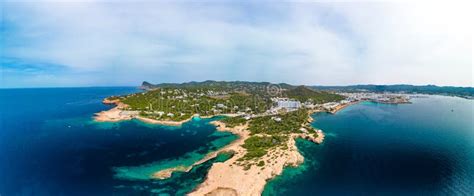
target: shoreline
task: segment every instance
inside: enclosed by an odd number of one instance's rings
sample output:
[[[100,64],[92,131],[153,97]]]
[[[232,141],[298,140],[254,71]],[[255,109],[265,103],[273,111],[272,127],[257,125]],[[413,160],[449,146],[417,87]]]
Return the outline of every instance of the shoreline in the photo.
[[[229,159],[223,162],[214,163],[209,170],[204,181],[187,195],[261,195],[268,181],[281,174],[286,167],[296,167],[304,162],[304,158],[300,153],[297,148],[295,139],[300,138],[305,139],[320,145],[324,140],[325,134],[320,130],[316,129],[317,134],[313,134],[308,132],[300,133],[290,133],[288,141],[284,147],[276,147],[269,150],[267,154],[261,157],[257,160],[251,160],[250,162],[262,161],[266,164],[262,167],[254,164],[246,168],[243,163],[239,161],[247,152],[243,145],[245,140],[251,136],[248,127],[248,123],[234,127],[227,127],[225,123],[217,120],[209,123],[215,126],[217,131],[223,131],[230,132],[238,136],[236,140],[218,150],[209,153],[203,158],[189,166],[178,166],[157,171],[150,176],[150,179],[166,179],[171,177],[175,171],[188,172],[195,166],[203,163],[215,157],[220,153],[225,152],[232,152],[233,156]],[[193,119],[197,114],[187,119],[180,121],[171,121],[151,119],[139,116],[131,111],[123,110],[127,105],[122,103],[118,100],[108,100],[104,99],[103,104],[114,104],[117,106],[109,110],[96,113],[95,120],[101,122],[115,122],[123,120],[130,120],[134,118],[146,123],[157,124],[172,126],[179,126]],[[308,120],[302,124],[310,123],[314,120],[310,115],[319,112],[323,112],[323,110],[310,110]],[[347,106],[359,103],[360,102],[353,102],[337,107],[335,111],[330,112],[334,114]],[[233,114],[222,114],[202,117],[200,118],[211,118],[217,116],[237,116]]]
[[[237,126],[233,128],[225,127],[220,126],[225,123],[218,121],[211,121],[210,124],[214,125],[217,131],[221,131],[230,132],[238,136],[238,138],[225,146],[215,151],[209,153],[203,158],[197,161],[190,166],[179,166],[158,171],[152,174],[151,178],[156,179],[165,179],[171,177],[172,172],[178,171],[187,172],[191,170],[194,166],[199,165],[207,161],[216,157],[219,153],[226,152],[230,152],[237,153],[233,149],[234,146],[239,145],[249,137],[248,133],[243,132],[247,129],[247,125]]]
[[[296,167],[303,163],[304,158],[299,152],[296,146],[295,138],[300,138],[307,139],[318,144],[322,143],[324,138],[322,131],[318,130],[318,138],[315,138],[309,134],[300,134],[294,133],[290,135],[286,145],[286,150],[278,147],[270,151],[258,160],[265,162],[265,166],[259,167],[254,165],[246,169],[243,165],[239,164],[238,159],[242,158],[246,153],[246,149],[241,146],[248,137],[250,137],[250,132],[246,129],[246,125],[237,132],[231,128],[225,127],[225,123],[213,120],[213,124],[217,126],[219,131],[230,131],[238,134],[242,137],[237,141],[231,144],[222,150],[230,150],[234,151],[234,156],[225,162],[213,164],[207,175],[206,180],[193,190],[189,195],[261,195],[267,182],[282,173],[285,167]]]
[[[102,102],[103,104],[110,105],[114,105],[116,106],[108,110],[103,111],[96,113],[94,113],[94,120],[98,122],[117,122],[125,120],[131,120],[133,116],[129,115],[123,115],[122,113],[124,108],[128,107],[129,106],[121,102],[117,99],[113,100],[108,100],[106,97]]]
[[[112,100],[108,100],[106,97],[101,103],[108,105],[116,105],[111,109],[95,113],[93,118],[97,122],[117,122],[135,119],[139,120],[145,123],[162,125],[171,126],[179,126],[192,120],[193,118],[198,117],[202,119],[207,118],[212,118],[218,116],[224,116],[231,117],[240,116],[237,114],[223,114],[215,115],[201,116],[197,114],[192,115],[190,118],[179,121],[167,120],[158,120],[144,117],[139,115],[139,111],[133,111],[123,110],[129,106],[123,103],[118,99]]]
[[[133,111],[123,110],[129,106],[121,102],[117,99],[113,100],[108,100],[106,97],[102,102],[103,104],[112,105],[116,106],[108,110],[102,111],[94,114],[94,120],[97,122],[118,122],[128,120],[136,119],[141,121],[145,123],[154,124],[164,125],[169,126],[180,126],[185,123],[191,121],[194,117],[207,118],[211,118],[215,116],[200,116],[196,114],[187,119],[179,121],[165,120],[158,120],[144,117],[139,115],[139,111]]]
[[[155,124],[171,126],[180,126],[185,123],[190,121],[195,117],[194,115],[189,118],[184,120],[178,121],[164,120],[160,120],[152,119],[140,116],[137,116],[133,117],[133,118],[141,121],[146,123]]]
[[[335,114],[345,108],[349,106],[357,104],[362,102],[364,101],[353,101],[355,102],[351,102],[344,104],[342,104],[337,106],[333,109],[329,111],[329,113],[334,114]]]
[[[318,135],[316,139],[312,134],[304,133],[291,133],[286,144],[286,149],[277,148],[273,149],[267,154],[259,159],[266,163],[265,167],[260,167],[253,165],[247,169],[237,161],[247,153],[246,149],[242,147],[246,139],[250,137],[250,132],[247,124],[242,125],[231,128],[226,126],[226,124],[220,121],[213,121],[209,123],[214,125],[218,131],[225,131],[230,132],[239,136],[239,138],[226,146],[207,155],[202,159],[194,163],[188,167],[179,166],[158,171],[153,174],[150,178],[157,179],[165,179],[171,177],[172,173],[176,171],[188,172],[195,166],[216,157],[219,153],[226,152],[232,152],[233,156],[224,162],[214,163],[209,170],[204,181],[187,195],[260,195],[263,191],[267,181],[281,174],[286,167],[296,167],[303,163],[304,158],[299,152],[297,148],[295,139],[300,138],[308,140],[318,144],[322,143],[324,139],[324,133],[320,130],[317,131]]]

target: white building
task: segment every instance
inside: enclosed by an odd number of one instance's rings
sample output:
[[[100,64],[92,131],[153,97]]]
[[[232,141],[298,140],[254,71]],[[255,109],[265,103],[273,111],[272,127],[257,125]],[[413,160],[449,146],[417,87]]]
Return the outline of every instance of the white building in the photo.
[[[283,120],[279,117],[274,117],[270,118],[277,122],[281,122],[279,121]]]
[[[278,100],[277,103],[277,107],[280,108],[291,109],[289,110],[293,109],[297,109],[301,107],[301,103],[299,101],[289,100]]]

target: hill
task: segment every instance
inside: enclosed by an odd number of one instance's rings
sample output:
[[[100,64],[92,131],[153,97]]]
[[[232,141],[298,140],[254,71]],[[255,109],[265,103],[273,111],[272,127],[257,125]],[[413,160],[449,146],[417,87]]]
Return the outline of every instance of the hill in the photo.
[[[339,86],[313,86],[310,88],[317,90],[335,91],[342,92],[362,92],[366,91],[371,92],[383,92],[406,93],[410,93],[433,94],[443,95],[456,96],[466,98],[474,98],[474,87],[459,87],[447,86],[425,85],[420,86],[412,85],[401,84],[399,85],[361,85]]]
[[[193,89],[198,89],[218,91],[224,91],[243,92],[251,94],[257,94],[263,96],[267,96],[264,94],[268,94],[268,92],[279,93],[285,90],[291,89],[296,87],[289,84],[283,83],[275,84],[268,82],[259,82],[237,81],[219,81],[207,80],[202,82],[197,82],[195,81],[183,83],[170,83],[152,84],[148,82],[144,81],[141,86],[142,89],[148,90],[160,88],[175,88],[192,90]]]
[[[287,97],[295,99],[301,101],[301,102],[312,101],[315,103],[322,103],[334,101],[339,101],[344,99],[344,97],[340,95],[331,93],[324,91],[316,91],[304,86],[300,86],[293,88],[286,91],[284,93]]]

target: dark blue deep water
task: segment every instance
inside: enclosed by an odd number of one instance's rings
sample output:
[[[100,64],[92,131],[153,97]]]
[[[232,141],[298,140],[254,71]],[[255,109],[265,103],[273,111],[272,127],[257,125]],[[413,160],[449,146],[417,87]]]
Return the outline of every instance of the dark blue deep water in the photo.
[[[436,96],[413,99],[413,104],[398,105],[380,104],[366,102],[348,107],[335,115],[324,113],[313,114],[315,121],[312,126],[320,128],[327,134],[324,143],[318,146],[303,140],[297,141],[297,146],[305,158],[303,165],[299,167],[286,169],[283,174],[270,182],[265,189],[264,195],[417,195],[474,195],[474,101],[454,97]]]
[[[203,181],[212,162],[226,160],[221,156],[196,167],[188,173],[177,173],[167,180],[156,180],[140,179],[140,177],[148,176],[156,169],[182,164],[188,164],[234,140],[235,136],[228,133],[216,132],[214,127],[207,123],[212,119],[196,119],[179,127],[168,127],[156,125],[149,125],[135,121],[116,123],[97,123],[92,121],[93,114],[111,107],[102,104],[101,100],[108,96],[138,92],[136,88],[47,88],[43,89],[0,89],[0,195],[131,195],[149,195],[153,193],[165,195],[182,195],[190,191]]]
[[[0,195],[182,195],[190,191],[203,181],[212,163],[229,158],[224,155],[193,168],[189,173],[176,173],[168,180],[150,180],[146,178],[154,171],[178,165],[187,165],[234,140],[236,136],[226,133],[216,132],[214,127],[208,124],[211,119],[196,119],[179,127],[149,125],[136,121],[129,121],[117,123],[96,123],[91,120],[92,114],[111,107],[100,103],[106,96],[138,92],[136,88],[54,88],[48,89],[0,89]],[[413,104],[395,105],[364,103],[349,107],[334,115],[319,113],[314,115],[315,121],[313,125],[324,130],[326,134],[325,142],[320,146],[300,139],[296,142],[306,161],[299,167],[286,169],[282,175],[271,181],[265,189],[264,195],[441,195],[474,195],[474,130],[473,101],[454,97],[431,96],[427,98],[413,99]]]

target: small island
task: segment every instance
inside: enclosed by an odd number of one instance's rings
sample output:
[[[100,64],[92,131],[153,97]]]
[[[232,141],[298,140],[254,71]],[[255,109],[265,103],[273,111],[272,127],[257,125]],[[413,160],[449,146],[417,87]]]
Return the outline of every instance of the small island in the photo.
[[[214,152],[190,166],[179,166],[158,171],[150,175],[150,179],[163,179],[168,178],[176,171],[188,171],[194,166],[216,157],[220,153],[229,153],[233,156],[225,162],[214,163],[208,173],[206,180],[189,195],[260,195],[267,181],[282,173],[284,168],[290,166],[296,167],[303,162],[304,158],[298,151],[294,141],[297,137],[319,144],[324,140],[324,131],[313,128],[310,124],[313,120],[311,114],[317,112],[327,112],[334,113],[349,105],[368,100],[383,103],[408,103],[408,98],[397,95],[380,95],[342,94],[326,91],[317,91],[304,86],[294,86],[287,84],[275,84],[263,82],[228,82],[206,81],[177,84],[163,84],[155,85],[145,82],[141,86],[144,92],[121,96],[114,96],[104,99],[103,103],[116,105],[112,109],[97,113],[94,118],[99,122],[116,122],[126,120],[137,119],[147,123],[175,126],[180,126],[196,117],[207,118],[223,116],[217,120],[210,122],[220,131],[228,131],[239,136],[237,140]]]

